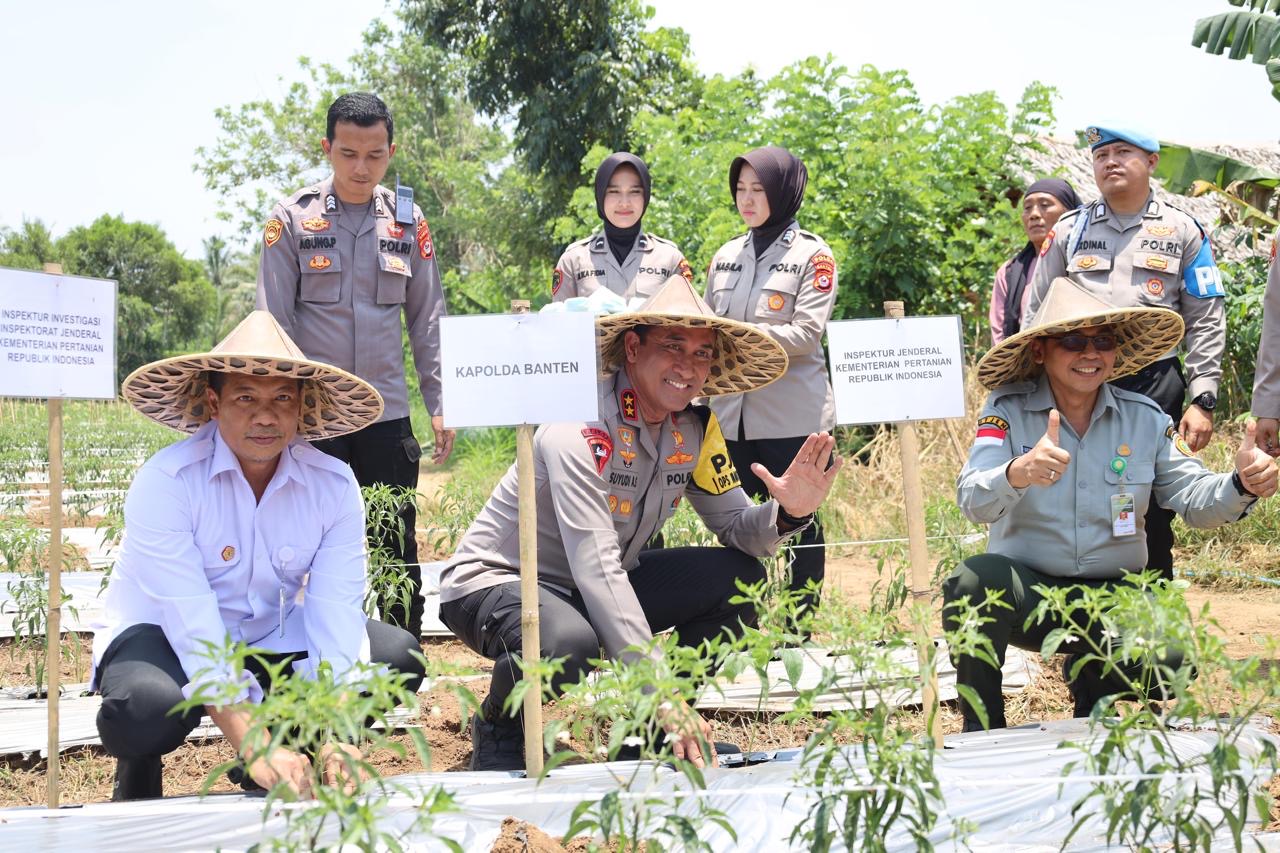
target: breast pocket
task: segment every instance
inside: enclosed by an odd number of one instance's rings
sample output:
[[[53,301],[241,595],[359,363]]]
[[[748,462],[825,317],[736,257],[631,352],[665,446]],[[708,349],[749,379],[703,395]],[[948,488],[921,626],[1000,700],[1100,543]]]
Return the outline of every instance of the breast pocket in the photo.
[[[235,572],[241,563],[241,553],[237,542],[222,542],[200,546],[204,573],[211,586]]]
[[[1111,255],[1089,254],[1078,253],[1068,261],[1067,273],[1107,273],[1112,269],[1113,261]]]
[[[1111,496],[1124,491],[1134,496],[1135,510],[1140,516],[1145,516],[1150,500],[1155,477],[1154,457],[1137,458],[1115,457],[1126,461],[1123,470],[1117,471],[1115,462],[1104,473],[1104,480],[1107,485],[1102,500],[1101,515],[1111,523]]]
[[[796,298],[800,282],[799,278],[791,275],[774,275],[765,285],[756,304],[755,313],[756,319],[766,322],[788,322],[794,314]]]
[[[285,544],[276,546],[269,554],[273,569],[278,578],[295,581],[300,587],[311,567],[316,550],[314,546],[309,547],[301,544]]]
[[[1133,256],[1133,283],[1143,304],[1164,305],[1174,302],[1172,298],[1177,292],[1181,261],[1181,256],[1158,252],[1140,251]]]
[[[303,302],[324,303],[336,302],[340,299],[341,285],[341,257],[337,251],[310,251],[299,253],[299,263],[301,275],[300,296]]]
[[[405,302],[407,285],[412,273],[409,263],[401,256],[382,251],[379,255],[379,274],[376,299],[378,304],[385,305],[399,304]]]
[[[714,276],[708,283],[706,294],[708,303],[715,313],[722,316],[727,313],[732,296],[734,280],[727,275],[721,274]]]

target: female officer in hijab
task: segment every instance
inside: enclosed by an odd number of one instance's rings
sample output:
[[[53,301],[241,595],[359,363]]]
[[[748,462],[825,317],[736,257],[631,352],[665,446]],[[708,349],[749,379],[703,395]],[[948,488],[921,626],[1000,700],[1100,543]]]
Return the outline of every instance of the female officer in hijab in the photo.
[[[989,314],[993,344],[998,344],[1007,337],[1019,331],[1027,294],[1026,286],[1034,271],[1041,245],[1062,214],[1081,206],[1081,201],[1070,184],[1064,180],[1056,178],[1042,178],[1029,185],[1022,199],[1021,220],[1028,241],[1019,253],[1002,265],[996,273]]]
[[[771,146],[756,149],[734,160],[729,171],[729,189],[749,231],[720,247],[709,268],[706,298],[717,315],[758,325],[778,342],[789,356],[789,370],[773,384],[744,394],[725,394],[710,401],[727,441],[727,449],[748,494],[767,498],[765,487],[750,469],[756,461],[776,476],[783,471],[809,434],[832,430],[835,421],[833,396],[821,342],[835,303],[837,279],[832,251],[821,238],[798,227],[795,215],[801,205],[807,181],[805,164],[784,148]],[[802,589],[811,581],[822,583],[826,558],[822,547],[802,547],[790,552],[792,589]],[[824,539],[816,518],[798,539],[798,546],[822,546]]]
[[[641,221],[650,200],[651,182],[647,166],[639,157],[627,152],[616,152],[606,157],[597,170],[595,181],[596,209],[603,223],[603,230],[570,245],[560,258],[553,273],[552,301],[562,301],[575,296],[588,296],[598,288],[605,288],[627,299],[651,296],[672,274],[680,274],[692,283],[692,270],[678,247],[672,242],[641,231]]]

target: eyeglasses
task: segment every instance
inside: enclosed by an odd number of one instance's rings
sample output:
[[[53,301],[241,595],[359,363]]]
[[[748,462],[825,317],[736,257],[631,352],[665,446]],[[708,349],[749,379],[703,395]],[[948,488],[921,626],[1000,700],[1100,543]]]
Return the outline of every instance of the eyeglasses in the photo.
[[[1100,334],[1093,336],[1088,336],[1080,334],[1067,334],[1060,336],[1049,336],[1049,339],[1057,341],[1062,348],[1070,352],[1084,352],[1091,343],[1096,352],[1108,352],[1114,350],[1122,341],[1114,334]]]

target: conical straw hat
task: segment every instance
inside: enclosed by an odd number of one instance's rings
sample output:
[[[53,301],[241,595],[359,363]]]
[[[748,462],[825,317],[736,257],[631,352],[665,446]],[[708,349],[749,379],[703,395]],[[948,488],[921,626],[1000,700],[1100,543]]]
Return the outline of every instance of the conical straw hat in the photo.
[[[784,375],[788,365],[788,356],[775,340],[754,326],[717,316],[682,275],[673,275],[648,299],[633,311],[603,316],[596,320],[598,348],[602,373],[606,375],[616,372],[625,361],[623,344],[625,332],[637,326],[673,326],[714,329],[717,333],[716,353],[706,382],[699,393],[704,396],[744,392],[764,387]]]
[[[1094,295],[1072,280],[1060,276],[1053,281],[1030,326],[1007,338],[987,352],[978,363],[978,379],[988,389],[1032,378],[1041,372],[1041,366],[1033,362],[1029,344],[1034,339],[1063,334],[1083,328],[1106,325],[1113,327],[1119,340],[1115,365],[1110,378],[1116,378],[1134,373],[1173,350],[1184,337],[1183,319],[1171,309],[1156,307],[1117,308]]]
[[[181,432],[192,433],[210,419],[205,397],[207,371],[302,379],[302,399],[297,434],[308,440],[330,438],[354,432],[376,421],[383,411],[382,397],[369,383],[339,368],[307,358],[267,310],[254,310],[210,352],[164,359],[139,367],[125,379],[122,388],[124,396],[141,414]]]

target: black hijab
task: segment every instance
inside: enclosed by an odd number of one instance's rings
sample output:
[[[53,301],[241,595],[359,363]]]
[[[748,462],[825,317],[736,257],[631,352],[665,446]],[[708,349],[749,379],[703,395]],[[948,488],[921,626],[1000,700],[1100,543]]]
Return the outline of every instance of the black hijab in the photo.
[[[1002,334],[1007,338],[1021,329],[1021,304],[1028,277],[1028,270],[1040,247],[1028,241],[1021,250],[1010,262],[1006,274],[1007,286]],[[1073,210],[1081,205],[1081,201],[1071,185],[1066,180],[1055,178],[1043,178],[1034,182],[1027,188],[1024,197],[1037,193],[1046,193],[1060,201],[1068,211]]]
[[[628,152],[615,152],[607,157],[598,168],[595,179],[595,193],[597,212],[604,224],[604,229],[611,251],[617,262],[621,264],[633,247],[640,232],[643,216],[630,228],[619,228],[611,223],[605,215],[603,204],[609,182],[618,168],[625,165],[631,166],[637,172],[643,189],[645,210],[649,204],[651,192],[651,181],[647,165],[638,157]]]
[[[731,196],[736,200],[736,186],[743,164],[750,165],[755,171],[763,188],[770,207],[770,217],[761,225],[752,229],[754,251],[757,259],[793,221],[802,203],[807,181],[807,171],[802,161],[783,147],[768,146],[755,149],[734,159],[729,170],[729,185]]]

